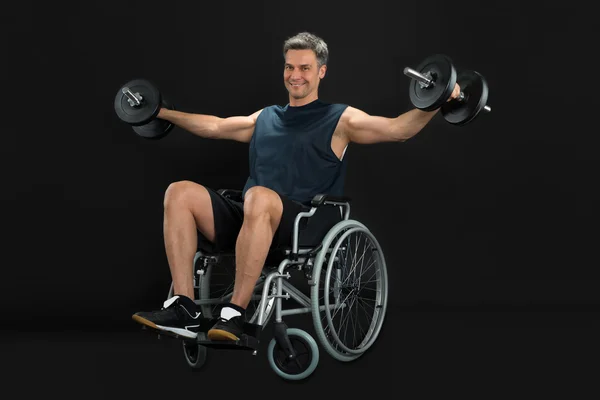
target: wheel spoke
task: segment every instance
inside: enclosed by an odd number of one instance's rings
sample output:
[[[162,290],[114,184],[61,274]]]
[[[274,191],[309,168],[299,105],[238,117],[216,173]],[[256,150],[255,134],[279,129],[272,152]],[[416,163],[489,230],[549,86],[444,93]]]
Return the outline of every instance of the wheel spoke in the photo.
[[[320,253],[315,262],[314,274],[319,276],[319,283],[312,288],[314,312],[319,314],[313,318],[316,330],[322,332],[319,337],[326,350],[336,358],[343,361],[348,361],[358,356],[368,349],[375,341],[382,325],[387,303],[387,274],[385,262],[380,246],[370,231],[356,221],[347,220],[339,224],[338,232],[331,232],[326,236],[323,247],[330,249],[330,254]]]

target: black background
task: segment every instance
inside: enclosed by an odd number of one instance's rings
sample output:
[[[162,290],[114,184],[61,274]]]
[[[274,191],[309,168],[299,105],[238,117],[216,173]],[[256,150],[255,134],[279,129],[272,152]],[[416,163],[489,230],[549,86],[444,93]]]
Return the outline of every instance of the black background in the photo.
[[[574,3],[464,2],[247,2],[242,3],[109,1],[100,2],[21,2],[2,10],[3,141],[1,146],[4,271],[0,284],[4,360],[21,390],[103,397],[207,395],[234,388],[261,396],[270,384],[302,397],[317,393],[320,382],[343,394],[354,393],[348,382],[358,382],[368,390],[382,388],[462,393],[477,382],[493,393],[523,382],[554,389],[560,381],[571,392],[573,380],[551,380],[548,374],[578,370],[577,389],[589,379],[583,366],[599,354],[592,346],[599,319],[600,300],[596,227],[593,223],[596,154],[585,118],[593,117],[597,109],[586,99],[595,83],[588,45],[597,35],[597,27],[587,13]],[[489,83],[491,111],[464,127],[451,126],[439,115],[408,142],[349,146],[346,192],[352,199],[352,216],[371,229],[384,249],[390,280],[390,306],[380,339],[369,353],[352,365],[336,363],[323,351],[320,366],[302,390],[281,382],[269,368],[264,355],[216,353],[201,374],[188,372],[177,341],[159,341],[140,331],[131,320],[131,313],[161,305],[171,284],[162,238],[162,202],[170,182],[187,179],[215,188],[242,188],[248,173],[246,144],[202,139],[178,128],[161,141],[144,141],[116,117],[112,104],[118,89],[131,78],[151,78],[179,110],[221,116],[248,115],[267,105],[288,103],[282,79],[282,41],[303,30],[323,36],[330,49],[329,70],[319,89],[322,100],[349,104],[373,115],[392,117],[411,109],[404,66],[414,66],[433,52],[450,55],[457,68],[481,71]],[[313,332],[309,320],[291,318],[287,324]],[[272,332],[265,330],[264,347]],[[44,384],[29,385],[36,378]]]

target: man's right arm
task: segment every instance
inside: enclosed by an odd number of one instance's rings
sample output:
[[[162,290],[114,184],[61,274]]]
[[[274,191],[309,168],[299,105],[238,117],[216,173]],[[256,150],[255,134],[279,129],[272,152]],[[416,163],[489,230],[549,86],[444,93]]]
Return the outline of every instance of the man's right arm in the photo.
[[[213,139],[227,139],[246,143],[250,142],[254,129],[257,118],[262,110],[256,112],[249,116],[237,116],[225,118],[209,115],[187,113],[168,109],[162,108],[157,117],[166,120],[183,129],[191,133],[204,138]]]

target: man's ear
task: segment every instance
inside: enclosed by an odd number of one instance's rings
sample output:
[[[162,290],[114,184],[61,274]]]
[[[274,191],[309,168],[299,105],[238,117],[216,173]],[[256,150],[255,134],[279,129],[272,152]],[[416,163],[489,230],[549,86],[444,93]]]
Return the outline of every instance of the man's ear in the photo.
[[[320,79],[323,79],[325,77],[327,69],[327,67],[328,66],[324,65],[319,69],[319,75]]]

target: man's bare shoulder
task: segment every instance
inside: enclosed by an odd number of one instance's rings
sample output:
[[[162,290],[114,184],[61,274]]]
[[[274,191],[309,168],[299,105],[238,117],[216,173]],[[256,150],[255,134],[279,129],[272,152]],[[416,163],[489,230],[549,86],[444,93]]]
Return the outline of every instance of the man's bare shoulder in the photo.
[[[348,105],[342,113],[339,120],[338,125],[335,130],[334,135],[343,139],[348,139],[346,134],[349,122],[351,118],[364,113],[362,111],[354,107]]]

